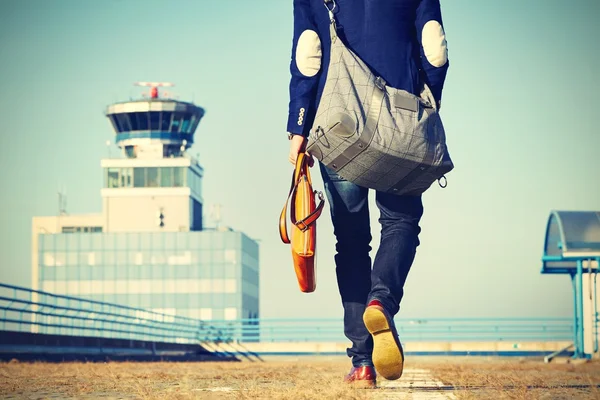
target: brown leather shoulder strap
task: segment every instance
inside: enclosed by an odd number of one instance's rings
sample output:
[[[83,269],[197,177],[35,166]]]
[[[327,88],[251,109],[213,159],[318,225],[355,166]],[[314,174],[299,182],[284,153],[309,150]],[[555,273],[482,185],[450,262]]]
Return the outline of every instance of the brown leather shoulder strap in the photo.
[[[298,227],[303,232],[309,228],[320,216],[324,207],[325,202],[323,194],[320,191],[318,194],[320,201],[313,212],[298,222],[295,218],[295,213],[292,213],[291,217],[292,223]]]
[[[309,183],[312,185],[308,163],[305,153],[300,153],[298,156],[295,169],[293,173],[292,180],[289,193],[281,213],[279,221],[279,229],[280,237],[283,243],[287,244],[291,243],[287,229],[287,212],[288,204],[291,199],[292,205],[291,220],[293,224],[297,226],[300,230],[304,231],[318,219],[324,207],[324,196],[319,192],[320,203],[311,214],[299,221],[296,220],[294,206],[296,192],[302,175],[306,176]]]
[[[282,211],[280,215],[279,224],[279,231],[281,240],[286,244],[290,244],[290,241],[287,230],[287,209],[290,198],[295,190],[297,186],[295,179],[296,171],[294,171],[292,175],[292,180],[290,190]]]

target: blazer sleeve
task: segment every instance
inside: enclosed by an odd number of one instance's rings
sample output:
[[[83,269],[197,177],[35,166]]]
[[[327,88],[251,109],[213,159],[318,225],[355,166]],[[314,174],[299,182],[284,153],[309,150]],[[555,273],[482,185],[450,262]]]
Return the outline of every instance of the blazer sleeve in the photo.
[[[421,63],[424,75],[424,79],[430,88],[438,104],[441,100],[444,83],[449,65],[447,45],[446,37],[443,24],[439,0],[421,0],[417,8],[415,25],[418,39],[420,45]]]
[[[294,27],[290,68],[291,76],[289,87],[289,105],[287,127],[287,132],[300,135],[307,136],[310,128],[309,118],[315,111],[310,108],[315,107],[314,103],[321,69],[322,55],[321,42],[313,16],[309,0],[293,0],[293,11]]]

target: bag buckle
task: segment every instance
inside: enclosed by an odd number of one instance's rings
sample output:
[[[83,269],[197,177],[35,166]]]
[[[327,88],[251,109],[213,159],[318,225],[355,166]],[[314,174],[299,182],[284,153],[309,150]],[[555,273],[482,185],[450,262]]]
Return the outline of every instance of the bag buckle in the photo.
[[[381,91],[385,90],[386,82],[382,77],[378,76],[375,80],[375,84]]]
[[[330,20],[333,24],[335,21],[335,19],[334,12],[337,6],[335,0],[324,0],[324,5],[327,10],[328,10]],[[331,9],[330,7],[331,5]]]
[[[307,224],[305,222],[301,220],[302,221],[297,221],[295,225],[302,231],[300,232],[305,232],[309,229],[309,225],[305,225]]]

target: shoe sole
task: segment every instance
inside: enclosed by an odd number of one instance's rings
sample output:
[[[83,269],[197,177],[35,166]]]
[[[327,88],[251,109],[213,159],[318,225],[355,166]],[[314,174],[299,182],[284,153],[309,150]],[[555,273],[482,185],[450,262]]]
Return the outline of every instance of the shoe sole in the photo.
[[[373,337],[374,345],[372,360],[378,374],[389,380],[395,380],[401,377],[403,370],[403,356],[398,343],[387,319],[384,313],[380,310],[369,306],[362,317],[366,327]]]

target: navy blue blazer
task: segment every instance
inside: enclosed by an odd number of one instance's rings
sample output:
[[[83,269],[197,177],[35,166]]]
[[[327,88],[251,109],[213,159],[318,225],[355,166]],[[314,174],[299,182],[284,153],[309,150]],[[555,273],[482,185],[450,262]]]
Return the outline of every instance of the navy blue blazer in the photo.
[[[447,47],[439,0],[335,0],[337,6],[334,12],[340,39],[370,67],[373,73],[383,78],[388,85],[418,95],[421,79],[428,84],[436,100],[440,103],[444,83],[449,65]],[[291,76],[289,87],[289,109],[287,132],[307,136],[312,125],[320,97],[326,80],[327,68],[329,62],[330,40],[329,30],[330,22],[324,0],[294,0],[294,28],[290,68]]]

